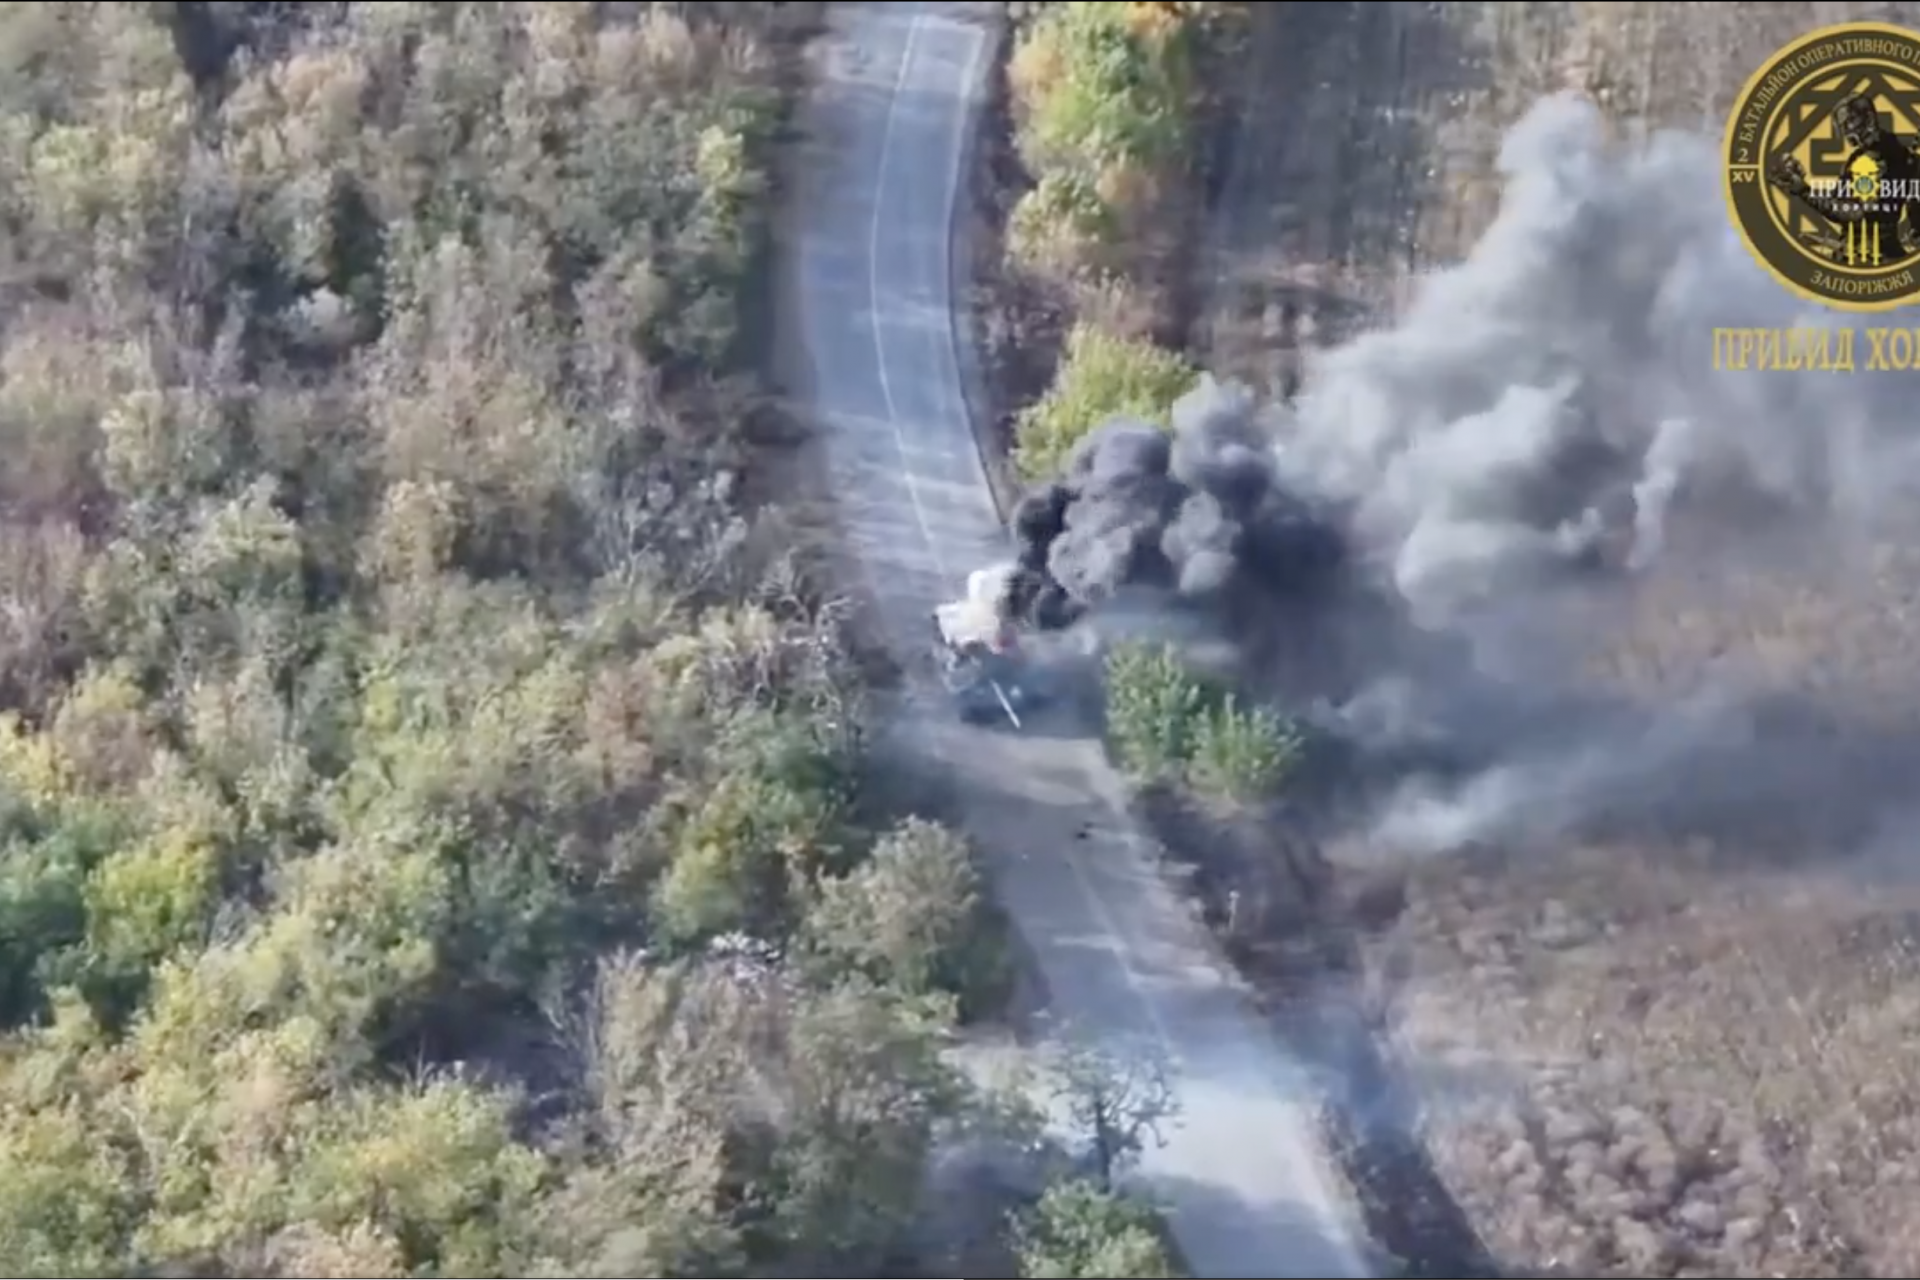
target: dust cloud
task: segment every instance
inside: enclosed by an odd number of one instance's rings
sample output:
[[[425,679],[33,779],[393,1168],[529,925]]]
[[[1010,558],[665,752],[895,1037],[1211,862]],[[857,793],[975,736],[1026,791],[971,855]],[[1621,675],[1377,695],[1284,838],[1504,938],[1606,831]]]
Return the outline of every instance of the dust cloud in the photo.
[[[1873,548],[1905,541],[1920,473],[1920,380],[1863,370],[1844,373],[1715,371],[1715,327],[1836,326],[1847,318],[1796,301],[1761,271],[1730,229],[1711,141],[1669,133],[1623,149],[1588,102],[1568,96],[1541,101],[1507,136],[1499,161],[1505,192],[1497,218],[1465,262],[1428,277],[1398,322],[1320,354],[1291,405],[1260,404],[1244,390],[1206,380],[1178,405],[1171,437],[1138,422],[1103,423],[1055,483],[1028,496],[1014,521],[1020,546],[1016,604],[1043,627],[1072,628],[1122,602],[1211,620],[1239,649],[1244,672],[1377,765],[1366,809],[1377,842],[1401,850],[1436,850],[1647,822],[1712,833],[1846,795],[1860,841],[1877,831],[1920,764],[1920,742],[1883,729],[1857,730],[1819,697],[1756,683],[1735,655],[1706,662],[1655,698],[1602,689],[1580,674],[1593,646],[1648,581],[1693,584],[1704,594],[1735,573],[1809,574],[1866,589]]]

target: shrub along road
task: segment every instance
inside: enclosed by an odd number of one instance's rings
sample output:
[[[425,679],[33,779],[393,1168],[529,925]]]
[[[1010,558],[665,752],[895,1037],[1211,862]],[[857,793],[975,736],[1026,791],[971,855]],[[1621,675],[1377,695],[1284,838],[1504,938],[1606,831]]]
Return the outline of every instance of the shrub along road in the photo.
[[[1121,1051],[1163,1055],[1171,1069],[1181,1115],[1141,1168],[1196,1273],[1205,1276],[1357,1276],[1367,1273],[1325,1169],[1301,1072],[1246,1003],[1202,929],[1161,879],[1149,849],[1132,833],[1118,782],[1091,738],[1002,734],[959,727],[924,661],[930,608],[958,590],[967,570],[1007,552],[967,417],[952,321],[951,226],[967,136],[981,102],[993,44],[990,6],[890,3],[836,6],[821,52],[796,180],[791,319],[846,533],[890,647],[913,674],[897,733],[902,749],[924,753],[954,784],[1007,905],[1036,960],[1056,1017],[1080,1035]]]

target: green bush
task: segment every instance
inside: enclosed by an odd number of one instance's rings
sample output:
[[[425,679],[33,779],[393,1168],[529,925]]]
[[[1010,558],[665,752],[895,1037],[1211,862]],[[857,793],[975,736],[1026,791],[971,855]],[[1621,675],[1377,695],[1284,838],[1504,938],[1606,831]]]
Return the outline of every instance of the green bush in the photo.
[[[691,782],[689,811],[675,838],[668,872],[655,888],[651,905],[655,927],[663,941],[686,947],[735,930],[761,937],[783,937],[795,924],[791,887],[811,880],[834,855],[833,841],[841,814],[835,764],[805,722],[775,713],[757,713],[742,717],[730,730],[714,761],[727,767],[706,779]]]
[[[1208,712],[1210,691],[1183,667],[1170,647],[1130,643],[1115,646],[1106,661],[1107,691],[1106,717],[1109,740],[1124,771],[1143,781],[1169,780],[1181,776],[1193,752],[1195,729]]]
[[[817,967],[831,975],[857,974],[906,996],[949,995],[958,1001],[963,1016],[988,1011],[1004,996],[1010,973],[1002,922],[993,910],[965,839],[947,828],[916,818],[902,823],[879,841],[866,861],[846,875],[824,881],[819,898],[807,912],[805,947]]]
[[[1063,168],[1095,173],[1116,162],[1162,170],[1181,164],[1188,133],[1188,99],[1191,87],[1188,51],[1177,19],[1162,22],[1151,16],[1151,6],[1100,4],[1062,4],[1043,15],[1025,35],[1024,45],[1052,45],[1045,58],[1057,72],[1051,83],[1030,82],[1022,152],[1033,170]]]
[[[1146,782],[1181,782],[1208,799],[1247,804],[1276,793],[1285,783],[1299,757],[1302,741],[1286,719],[1269,708],[1245,705],[1236,696],[1184,666],[1170,646],[1133,643],[1115,645],[1106,662],[1107,734],[1114,754],[1127,774]]]
[[[1193,726],[1186,775],[1190,786],[1207,797],[1235,802],[1250,802],[1275,793],[1286,780],[1298,758],[1301,741],[1288,724],[1270,708],[1243,705],[1230,694],[1223,701],[1206,709]]]
[[[1043,273],[1062,275],[1070,273],[1087,254],[1087,245],[1111,237],[1115,223],[1113,212],[1091,179],[1067,171],[1043,173],[1016,203],[1010,214],[1006,233],[1009,250],[1018,260]]]
[[[1052,1186],[1016,1228],[1015,1245],[1021,1276],[1035,1278],[1110,1277],[1175,1278],[1183,1275],[1162,1239],[1158,1220],[1151,1207],[1087,1181],[1075,1181]]]
[[[1192,387],[1197,371],[1181,356],[1144,341],[1116,336],[1084,322],[1071,330],[1051,387],[1042,398],[1022,412],[1016,425],[1014,462],[1022,478],[1034,482],[1058,473],[1075,447],[1094,427],[1115,416],[1129,416],[1167,426],[1173,402]]]

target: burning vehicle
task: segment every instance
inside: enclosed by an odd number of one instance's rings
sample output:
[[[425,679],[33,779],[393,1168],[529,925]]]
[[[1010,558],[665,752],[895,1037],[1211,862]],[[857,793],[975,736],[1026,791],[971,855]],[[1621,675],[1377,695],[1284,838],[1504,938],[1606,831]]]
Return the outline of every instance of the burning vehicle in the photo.
[[[943,679],[964,718],[975,723],[993,722],[1002,716],[1016,728],[1022,727],[1021,712],[1038,701],[1020,652],[1019,631],[1012,612],[1016,566],[1008,564],[987,567],[970,573],[963,598],[936,606],[932,618],[940,647]]]

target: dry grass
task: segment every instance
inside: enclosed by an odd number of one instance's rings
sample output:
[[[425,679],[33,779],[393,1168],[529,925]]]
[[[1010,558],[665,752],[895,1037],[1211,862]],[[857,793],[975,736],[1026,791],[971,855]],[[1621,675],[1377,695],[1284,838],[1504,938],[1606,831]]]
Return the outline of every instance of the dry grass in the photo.
[[[1822,722],[1782,731],[1788,770],[1712,782],[1734,799],[1680,830],[1524,856],[1451,858],[1410,871],[1401,916],[1362,944],[1377,987],[1391,990],[1396,1044],[1426,1085],[1433,1162],[1494,1250],[1513,1261],[1591,1275],[1909,1275],[1920,1262],[1920,1236],[1900,1224],[1920,1220],[1920,1138],[1910,1106],[1920,1087],[1911,1047],[1920,1027],[1919,891],[1909,843],[1885,823],[1915,772],[1915,704],[1909,691],[1911,556],[1889,551],[1854,576],[1727,571],[1714,582],[1660,577],[1596,613],[1595,676],[1619,690],[1652,699],[1697,685],[1705,663],[1732,664],[1782,705]],[[1463,1096],[1458,1080],[1494,1084]]]
[[[1498,1254],[1515,1264],[1588,1275],[1908,1275],[1920,1254],[1920,1237],[1901,1226],[1920,1202],[1920,1146],[1911,1104],[1920,1076],[1908,1047],[1920,1026],[1913,941],[1920,895],[1818,875],[1778,874],[1728,879],[1702,850],[1653,846],[1573,849],[1543,863],[1453,861],[1414,872],[1403,916],[1368,945],[1373,961],[1395,973],[1395,1046],[1425,1088],[1429,1145],[1440,1173]]]

